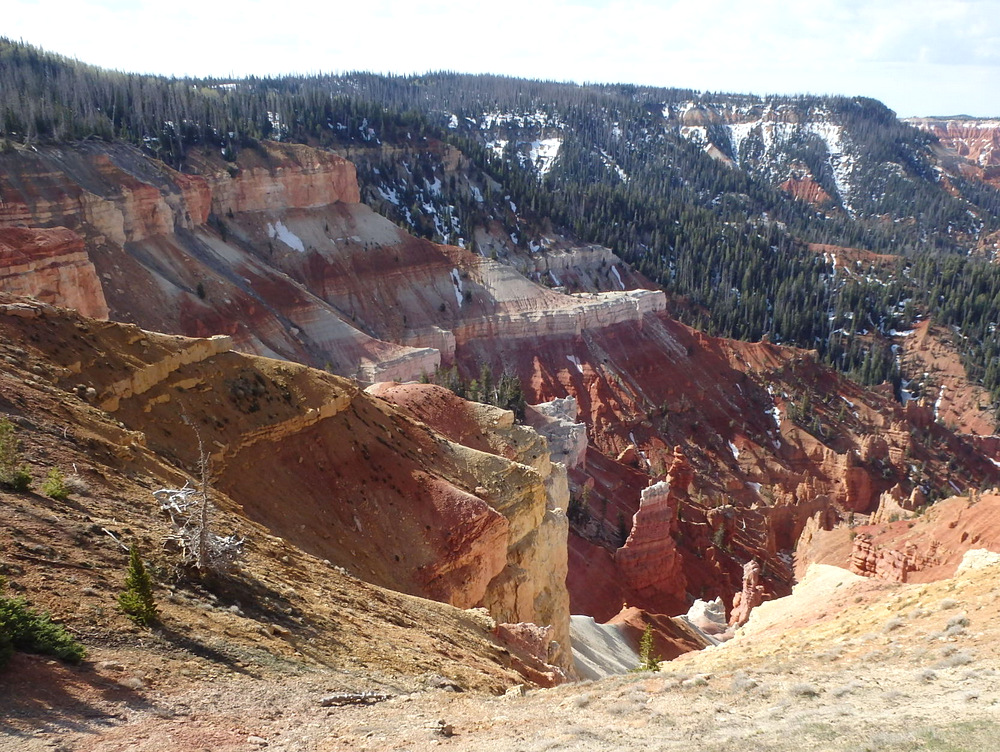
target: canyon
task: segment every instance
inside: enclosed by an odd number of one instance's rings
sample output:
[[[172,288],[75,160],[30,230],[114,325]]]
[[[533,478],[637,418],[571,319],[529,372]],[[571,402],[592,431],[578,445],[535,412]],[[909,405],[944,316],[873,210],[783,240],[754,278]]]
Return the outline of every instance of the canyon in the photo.
[[[974,494],[1000,481],[994,426],[976,404],[984,398],[953,367],[958,357],[930,324],[902,338],[901,357],[945,379],[936,399],[897,400],[889,386],[865,388],[821,364],[814,351],[713,337],[674,320],[665,295],[605,248],[557,248],[529,268],[413,236],[361,203],[353,164],[339,156],[307,146],[265,142],[228,162],[213,151],[193,153],[183,174],[125,145],[88,142],[73,148],[40,147],[0,154],[0,379],[0,407],[17,421],[31,467],[62,466],[86,488],[62,511],[41,497],[4,493],[4,523],[15,532],[0,553],[13,584],[75,628],[95,634],[94,654],[117,661],[111,634],[138,632],[98,603],[120,580],[121,539],[139,540],[162,573],[173,565],[160,543],[171,533],[152,492],[197,482],[207,462],[221,528],[237,530],[251,542],[248,558],[226,589],[168,579],[162,587],[165,632],[154,650],[167,692],[216,670],[204,656],[216,650],[263,676],[282,675],[273,660],[335,673],[346,690],[373,687],[350,678],[354,670],[412,690],[452,686],[499,693],[517,684],[546,687],[603,673],[580,655],[611,639],[624,657],[634,655],[647,624],[662,656],[672,658],[718,641],[690,607],[720,610],[737,639],[763,603],[790,595],[808,563],[850,567],[868,579],[897,583],[942,579],[969,548],[997,545],[977,529],[993,529],[993,495],[960,514],[954,498],[920,517],[924,504],[955,493]],[[527,402],[523,424],[509,410],[468,401],[434,382],[451,372],[468,384],[488,373],[515,377]],[[577,251],[585,268],[610,268],[631,287],[572,293],[541,285],[518,271],[567,277]],[[173,651],[182,623],[198,623],[199,660],[184,669]],[[922,530],[939,515],[946,528],[955,516],[974,521],[949,535]],[[910,523],[916,543],[887,535]],[[64,587],[80,596],[72,609],[57,596]]]
[[[955,118],[910,118],[906,122],[935,135],[939,142],[942,153],[958,165],[962,173],[996,186],[1000,186],[1000,120],[957,117]]]

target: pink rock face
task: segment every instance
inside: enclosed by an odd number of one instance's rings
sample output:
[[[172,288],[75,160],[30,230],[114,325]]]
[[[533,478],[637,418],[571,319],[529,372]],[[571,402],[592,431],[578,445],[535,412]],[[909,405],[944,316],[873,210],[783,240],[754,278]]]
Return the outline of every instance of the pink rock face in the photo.
[[[469,608],[480,603],[490,582],[506,565],[509,524],[506,519],[477,497],[441,479],[428,475],[419,474],[414,478],[420,499],[431,505],[440,535],[427,535],[428,541],[436,550],[437,558],[422,569],[419,577],[430,597],[449,603],[459,608]]]
[[[913,543],[905,545],[903,551],[887,548],[882,548],[875,545],[870,535],[858,534],[854,539],[849,568],[854,574],[895,582],[907,582],[909,573],[919,570],[925,564],[924,557],[917,556],[916,547]]]
[[[694,475],[679,446],[675,447],[672,466],[666,480],[656,483],[642,491],[640,505],[634,517],[631,532],[624,546],[615,551],[615,560],[627,591],[636,606],[659,613],[668,613],[666,605],[684,596],[686,581],[681,568],[682,563],[674,538],[678,528],[678,510],[681,500],[685,498]]]
[[[818,207],[827,206],[832,202],[830,195],[815,181],[811,175],[791,177],[780,185],[782,189],[796,198]]]
[[[731,626],[742,626],[748,621],[752,610],[764,601],[764,589],[760,582],[761,567],[757,561],[751,560],[744,565],[743,574],[743,583],[741,592],[736,594],[733,601],[733,606],[729,622]]]
[[[878,494],[868,470],[861,463],[859,458],[855,452],[851,451],[848,455],[846,468],[843,481],[844,487],[844,506],[851,511],[866,513],[873,507]]]
[[[237,164],[239,170],[234,176],[224,170],[208,177],[211,188],[212,210],[221,217],[232,212],[272,211],[276,209],[302,209],[323,206],[338,202],[359,203],[360,197],[354,165],[341,157],[302,145],[261,142],[266,158],[249,149],[241,152]]]
[[[913,125],[928,131],[938,137],[942,146],[954,155],[965,161],[962,172],[996,186],[1000,185],[1000,120],[949,119],[943,120],[924,118],[916,118],[908,121]]]
[[[83,239],[68,229],[60,227],[51,229],[29,228],[0,228],[0,290],[14,294],[32,297],[47,303],[73,308],[90,317],[107,319],[108,307],[95,268],[84,249]]]

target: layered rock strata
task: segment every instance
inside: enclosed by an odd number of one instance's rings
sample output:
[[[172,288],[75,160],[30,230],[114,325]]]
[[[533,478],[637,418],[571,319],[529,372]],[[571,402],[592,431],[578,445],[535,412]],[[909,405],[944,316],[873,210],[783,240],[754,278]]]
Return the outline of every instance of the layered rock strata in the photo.
[[[569,596],[566,588],[568,523],[565,512],[570,498],[565,465],[552,461],[546,441],[530,428],[515,424],[512,412],[490,406],[467,402],[436,385],[380,383],[368,388],[369,392],[389,401],[464,447],[467,455],[476,458],[477,476],[481,482],[475,492],[509,520],[505,563],[488,584],[481,601],[498,621],[509,623],[523,621],[552,626],[550,653],[553,661],[567,668],[571,662],[569,646]],[[502,469],[512,461],[526,472],[532,472],[533,484],[523,489],[507,478]],[[515,493],[516,503],[505,501]]]
[[[31,297],[45,302],[77,309],[84,315],[96,318],[108,318],[108,308],[96,270],[85,249],[83,239],[75,233],[63,227],[49,229],[8,227],[0,227],[0,290],[16,295]]]
[[[653,608],[662,613],[662,604],[683,596],[686,582],[675,539],[678,528],[678,511],[682,500],[687,498],[688,490],[693,478],[693,473],[680,447],[675,447],[672,466],[666,480],[654,484],[642,491],[639,508],[633,518],[632,528],[624,545],[615,552],[614,558],[628,593],[636,601],[630,605]]]
[[[744,625],[749,620],[752,610],[762,603],[764,599],[764,587],[760,583],[760,565],[756,560],[751,560],[744,565],[743,572],[743,585],[741,591],[734,596],[729,622],[731,626],[738,627]]]
[[[567,487],[564,466],[551,464],[544,440],[530,428],[514,425],[511,412],[475,406],[482,432],[493,432],[510,457],[453,442],[383,400],[372,397],[347,380],[303,366],[232,352],[226,337],[198,340],[147,332],[133,326],[87,320],[44,305],[4,305],[0,333],[16,342],[38,341],[50,365],[42,378],[68,394],[93,389],[94,400],[125,426],[118,455],[124,462],[147,462],[149,451],[160,452],[196,472],[199,443],[211,454],[215,488],[240,505],[240,512],[278,537],[369,582],[463,607],[486,606],[497,622],[551,625],[551,657],[570,669],[569,614],[566,586]],[[46,338],[32,336],[42,326]]]

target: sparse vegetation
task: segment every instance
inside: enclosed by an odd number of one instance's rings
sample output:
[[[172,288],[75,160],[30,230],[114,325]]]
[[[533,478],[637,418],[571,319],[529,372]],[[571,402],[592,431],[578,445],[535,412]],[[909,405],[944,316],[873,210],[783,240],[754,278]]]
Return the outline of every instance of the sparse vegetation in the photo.
[[[464,380],[455,365],[448,369],[439,369],[432,375],[425,375],[421,380],[425,383],[433,383],[446,388],[464,399],[500,407],[512,411],[517,421],[523,422],[525,418],[526,401],[520,381],[515,374],[506,371],[495,381],[489,364],[483,364],[480,368],[479,379]]]
[[[6,664],[14,650],[50,655],[70,663],[78,663],[86,656],[86,650],[62,625],[55,623],[47,612],[31,609],[23,598],[11,598],[0,593],[0,667]],[[6,583],[0,577],[0,591]]]
[[[796,697],[809,698],[813,698],[819,696],[819,689],[812,684],[808,683],[798,683],[789,687],[788,693]]]
[[[137,547],[133,545],[130,549],[129,563],[125,583],[125,588],[119,597],[119,608],[134,622],[139,626],[148,627],[157,620],[157,609],[153,595],[153,581],[145,567]]]
[[[889,619],[883,627],[883,631],[887,633],[895,630],[901,628],[905,624],[905,620],[898,616]]]
[[[31,475],[27,465],[23,463],[21,456],[20,441],[15,434],[15,427],[8,417],[0,418],[0,485],[16,492],[25,492],[31,487]]]
[[[61,501],[67,499],[70,493],[64,474],[57,468],[51,468],[46,477],[41,487],[42,493],[51,498]]]

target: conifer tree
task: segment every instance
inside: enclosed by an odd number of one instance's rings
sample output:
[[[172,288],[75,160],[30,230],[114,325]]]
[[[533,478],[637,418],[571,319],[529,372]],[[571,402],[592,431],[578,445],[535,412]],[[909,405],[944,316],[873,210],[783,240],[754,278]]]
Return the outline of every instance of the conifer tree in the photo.
[[[119,595],[119,605],[122,611],[133,621],[140,626],[147,627],[157,620],[157,609],[153,596],[153,581],[143,563],[137,547],[133,545],[130,549],[130,556],[125,585],[125,590]]]

